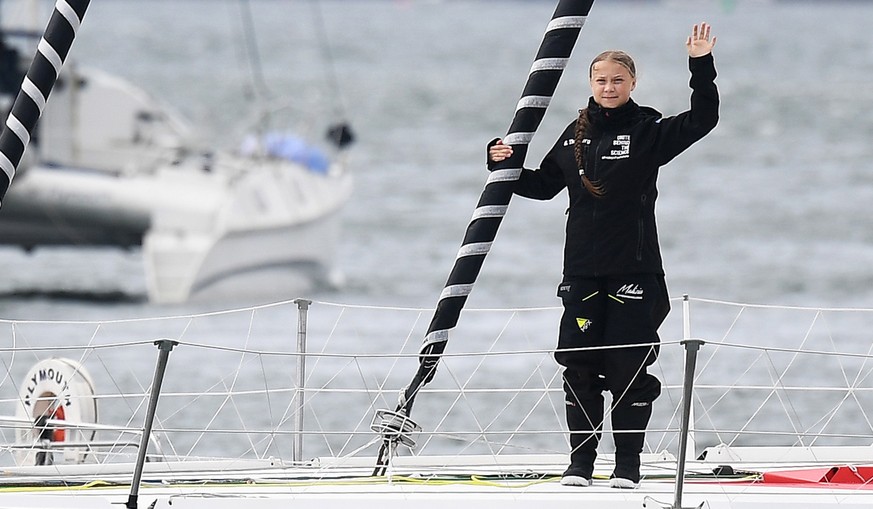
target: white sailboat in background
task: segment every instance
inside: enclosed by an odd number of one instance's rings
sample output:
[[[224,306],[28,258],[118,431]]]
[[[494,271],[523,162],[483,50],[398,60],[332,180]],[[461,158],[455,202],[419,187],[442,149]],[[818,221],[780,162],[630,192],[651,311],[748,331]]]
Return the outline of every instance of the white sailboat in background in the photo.
[[[334,255],[340,234],[340,211],[352,192],[352,177],[345,167],[342,149],[352,141],[349,128],[341,123],[329,130],[327,141],[304,140],[286,130],[266,131],[272,112],[265,113],[236,150],[220,151],[202,147],[192,134],[193,130],[180,115],[140,88],[116,76],[81,66],[73,59],[65,65],[43,113],[0,214],[0,244],[19,246],[28,250],[42,246],[90,247],[94,246],[141,247],[148,298],[157,303],[176,303],[194,300],[286,298],[316,286],[336,284],[338,278]],[[3,81],[0,102],[3,112],[8,112],[32,56],[38,30],[5,26],[2,32]]]

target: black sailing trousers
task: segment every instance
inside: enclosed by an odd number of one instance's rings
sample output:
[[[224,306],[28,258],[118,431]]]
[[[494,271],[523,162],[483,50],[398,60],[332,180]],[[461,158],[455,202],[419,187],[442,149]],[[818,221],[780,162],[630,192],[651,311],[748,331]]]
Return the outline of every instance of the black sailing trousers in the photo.
[[[579,475],[591,477],[604,416],[604,391],[611,391],[613,402],[610,410],[616,454],[615,476],[639,481],[640,458],[653,402],[660,394],[661,383],[646,370],[657,358],[659,337],[656,331],[669,311],[669,300],[663,276],[655,274],[634,275],[566,280],[559,286],[558,295],[562,300],[564,311],[560,325],[558,347],[555,354],[557,362],[565,367],[563,375],[567,418],[571,447],[571,468]]]

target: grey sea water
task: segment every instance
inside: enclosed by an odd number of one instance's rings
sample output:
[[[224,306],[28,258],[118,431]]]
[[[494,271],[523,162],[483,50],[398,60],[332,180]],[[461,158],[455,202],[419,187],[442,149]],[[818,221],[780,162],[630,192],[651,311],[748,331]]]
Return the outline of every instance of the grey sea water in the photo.
[[[430,307],[437,301],[485,179],[484,148],[487,141],[505,133],[554,1],[250,0],[253,33],[244,31],[242,3],[235,0],[116,0],[91,4],[71,55],[79,63],[122,75],[178,109],[193,121],[208,143],[230,146],[237,142],[258,91],[293,101],[302,128],[344,117],[359,137],[348,156],[357,181],[354,196],[344,212],[345,230],[339,260],[347,281],[341,289],[288,296],[359,305]],[[635,56],[640,74],[634,98],[669,115],[687,108],[689,92],[685,39],[693,22],[710,21],[719,40],[715,49],[722,103],[720,124],[712,134],[665,167],[660,177],[659,226],[671,294],[756,303],[873,308],[873,223],[865,209],[873,199],[873,115],[873,43],[867,35],[873,20],[873,6],[862,2],[678,1],[597,1],[548,114],[531,146],[528,165],[534,167],[588,96],[587,63],[601,50],[620,47]],[[24,320],[94,320],[178,314],[226,308],[224,303],[164,307],[143,302],[145,289],[138,252],[42,250],[30,253],[0,249],[0,318]],[[556,307],[555,289],[560,279],[566,196],[545,203],[514,199],[466,308]],[[389,344],[365,343],[375,351],[416,350],[405,343],[406,319],[379,315],[358,321],[369,333],[336,334],[354,350],[362,347],[355,337]],[[17,324],[11,336],[20,342],[80,344],[97,336],[93,328],[55,325],[47,340]],[[270,348],[285,347],[293,333],[293,315],[259,312],[257,324]],[[750,331],[778,321],[772,339],[777,344],[781,333],[803,336],[805,322],[778,314],[751,319]],[[205,330],[205,340],[238,347],[254,333],[218,323]],[[121,291],[126,297],[116,302],[48,298],[45,294],[58,289],[82,294]],[[141,326],[134,332],[111,334],[102,329],[106,342],[164,336],[160,326]],[[494,337],[488,322],[464,318],[456,334],[460,337]],[[187,377],[235,366],[235,361],[208,363],[196,360],[184,364]],[[529,348],[551,348],[554,332],[539,330],[525,336]],[[152,369],[151,351],[136,375],[140,388]],[[870,341],[861,334],[849,347],[863,353]],[[711,330],[723,333],[731,324],[718,316]],[[398,368],[393,386],[400,386],[412,372]],[[380,325],[400,333],[378,335]],[[256,45],[259,65],[248,59]],[[102,356],[124,364],[125,357]],[[331,322],[312,325],[330,330]],[[178,380],[169,387],[185,388]]]
[[[860,2],[794,2],[733,1],[596,2],[548,115],[531,147],[528,165],[534,166],[588,95],[585,70],[592,56],[606,48],[623,48],[636,58],[640,74],[635,99],[671,115],[687,107],[689,94],[684,40],[692,23],[708,19],[719,39],[715,52],[722,98],[721,121],[715,132],[664,168],[660,181],[659,224],[671,293],[753,302],[873,307],[873,224],[864,208],[873,198],[871,162],[873,47],[864,34],[873,19],[873,5]],[[548,1],[392,1],[384,0],[300,2],[253,0],[250,5],[261,75],[269,95],[293,100],[303,120],[346,118],[359,136],[349,158],[357,179],[354,197],[345,211],[345,230],[340,259],[347,283],[341,290],[313,295],[329,301],[434,306],[484,181],[484,143],[506,131],[532,58],[555,4]],[[233,144],[252,108],[253,75],[239,1],[118,1],[92,4],[71,53],[77,62],[124,76],[188,115],[210,143]],[[468,305],[490,307],[552,305],[560,275],[565,195],[546,203],[514,199]],[[5,268],[1,291],[65,289],[145,293],[137,252],[38,251],[30,254],[3,248],[0,259]],[[47,317],[82,312],[80,303],[3,299],[3,316]],[[93,305],[95,312],[140,312],[145,303],[133,307]]]

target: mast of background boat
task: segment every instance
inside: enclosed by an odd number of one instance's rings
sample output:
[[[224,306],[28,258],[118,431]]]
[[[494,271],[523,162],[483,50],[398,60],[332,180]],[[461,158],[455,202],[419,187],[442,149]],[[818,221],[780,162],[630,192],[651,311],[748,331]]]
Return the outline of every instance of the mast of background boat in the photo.
[[[520,176],[529,144],[545,113],[594,0],[560,0],[545,33],[504,141],[514,149],[511,157],[494,165],[470,222],[450,275],[442,292],[419,354],[419,367],[412,381],[401,394],[396,411],[379,410],[371,428],[382,433],[383,439],[374,475],[382,475],[387,467],[384,462],[386,452],[390,452],[398,442],[408,445],[415,443],[407,434],[418,427],[409,417],[414,400],[419,390],[432,380],[448,339],[448,332],[455,327],[461,312],[508,207],[516,181]]]
[[[324,17],[321,11],[321,3],[317,0],[313,4],[313,11],[314,23],[319,39],[319,45],[327,64],[328,83],[331,89],[331,104],[334,104],[334,115],[341,119],[327,128],[326,137],[330,143],[340,150],[347,148],[354,140],[354,134],[347,120],[346,109],[341,96],[332,53],[327,40]],[[259,101],[271,101],[276,98],[267,84],[264,74],[256,33],[250,0],[240,0],[239,4],[242,23],[245,51],[252,74],[252,95]]]
[[[12,181],[37,121],[40,117],[81,24],[90,0],[57,0],[51,17],[40,41],[37,50],[0,135],[0,206]]]
[[[322,52],[329,84],[331,88],[332,101],[329,103],[334,105],[334,116],[340,120],[328,127],[327,139],[339,149],[344,149],[354,142],[354,135],[348,120],[348,112],[342,96],[336,69],[335,60],[327,36],[327,29],[321,1],[315,1],[312,5],[314,22],[319,40],[319,46]]]
[[[262,62],[254,27],[254,21],[249,0],[240,0],[239,4],[240,8],[240,18],[242,22],[243,34],[243,40],[245,45],[245,49],[252,76],[253,95],[260,100],[268,100],[274,97],[268,86],[264,77]]]

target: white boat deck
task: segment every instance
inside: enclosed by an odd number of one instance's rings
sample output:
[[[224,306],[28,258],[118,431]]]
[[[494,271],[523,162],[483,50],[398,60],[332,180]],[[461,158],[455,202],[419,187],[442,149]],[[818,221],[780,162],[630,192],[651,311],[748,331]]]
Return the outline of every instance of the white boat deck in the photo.
[[[596,473],[593,486],[585,488],[561,486],[558,481],[564,457],[530,455],[513,457],[511,462],[492,466],[486,465],[492,458],[469,458],[466,464],[454,458],[424,458],[399,462],[391,476],[374,478],[368,474],[373,468],[364,461],[357,461],[358,466],[336,467],[315,462],[313,466],[247,465],[242,467],[229,464],[166,464],[147,469],[140,495],[140,507],[285,507],[292,503],[297,507],[340,507],[351,502],[361,507],[438,507],[443,504],[474,504],[478,507],[537,507],[540,503],[553,507],[580,507],[653,508],[672,507],[675,495],[674,462],[647,462],[645,478],[637,490],[617,490],[608,487],[608,470]],[[760,474],[762,468],[771,469],[774,465],[736,464],[736,474],[717,478],[712,474],[712,464],[692,462],[684,485],[682,507],[734,508],[870,506],[873,493],[869,484],[862,482],[786,482],[765,480]],[[54,471],[54,476],[24,470],[6,472],[2,485],[31,484],[29,488],[0,488],[0,499],[5,507],[117,507],[128,499],[131,463],[110,472],[103,469],[39,468]],[[57,478],[63,478],[70,486],[57,486]],[[807,464],[797,466],[809,471],[819,470]]]
[[[676,507],[677,485],[681,484],[681,507],[738,508],[873,507],[873,420],[869,419],[873,310],[770,307],[691,299],[677,302],[662,331],[661,355],[653,371],[665,384],[648,431],[641,486],[631,491],[608,488],[612,468],[611,429],[605,428],[593,486],[584,488],[559,485],[568,457],[559,369],[550,355],[559,309],[466,310],[434,381],[420,393],[412,417],[422,426],[413,449],[399,447],[384,476],[372,476],[382,438],[370,429],[376,409],[391,408],[417,366],[418,339],[431,310],[360,307],[317,302],[307,309],[293,302],[202,315],[93,322],[1,321],[7,346],[0,353],[6,372],[0,384],[0,507],[124,507],[133,491],[138,507],[330,508],[348,506],[389,508],[455,505],[483,507],[574,507],[647,508]],[[33,418],[22,411],[60,376],[43,368],[44,379],[34,386],[34,363],[55,358],[83,366],[83,373],[64,373],[64,381],[80,388],[55,395],[67,410],[64,420],[51,421],[66,433],[62,441],[35,444]],[[693,338],[702,340],[693,387],[693,401],[684,471],[679,474],[684,345]],[[155,344],[171,344],[140,484],[132,486],[159,351]],[[38,452],[50,454],[53,464],[34,465]],[[94,402],[98,422],[89,422],[85,408]],[[94,397],[79,392],[91,383]]]

